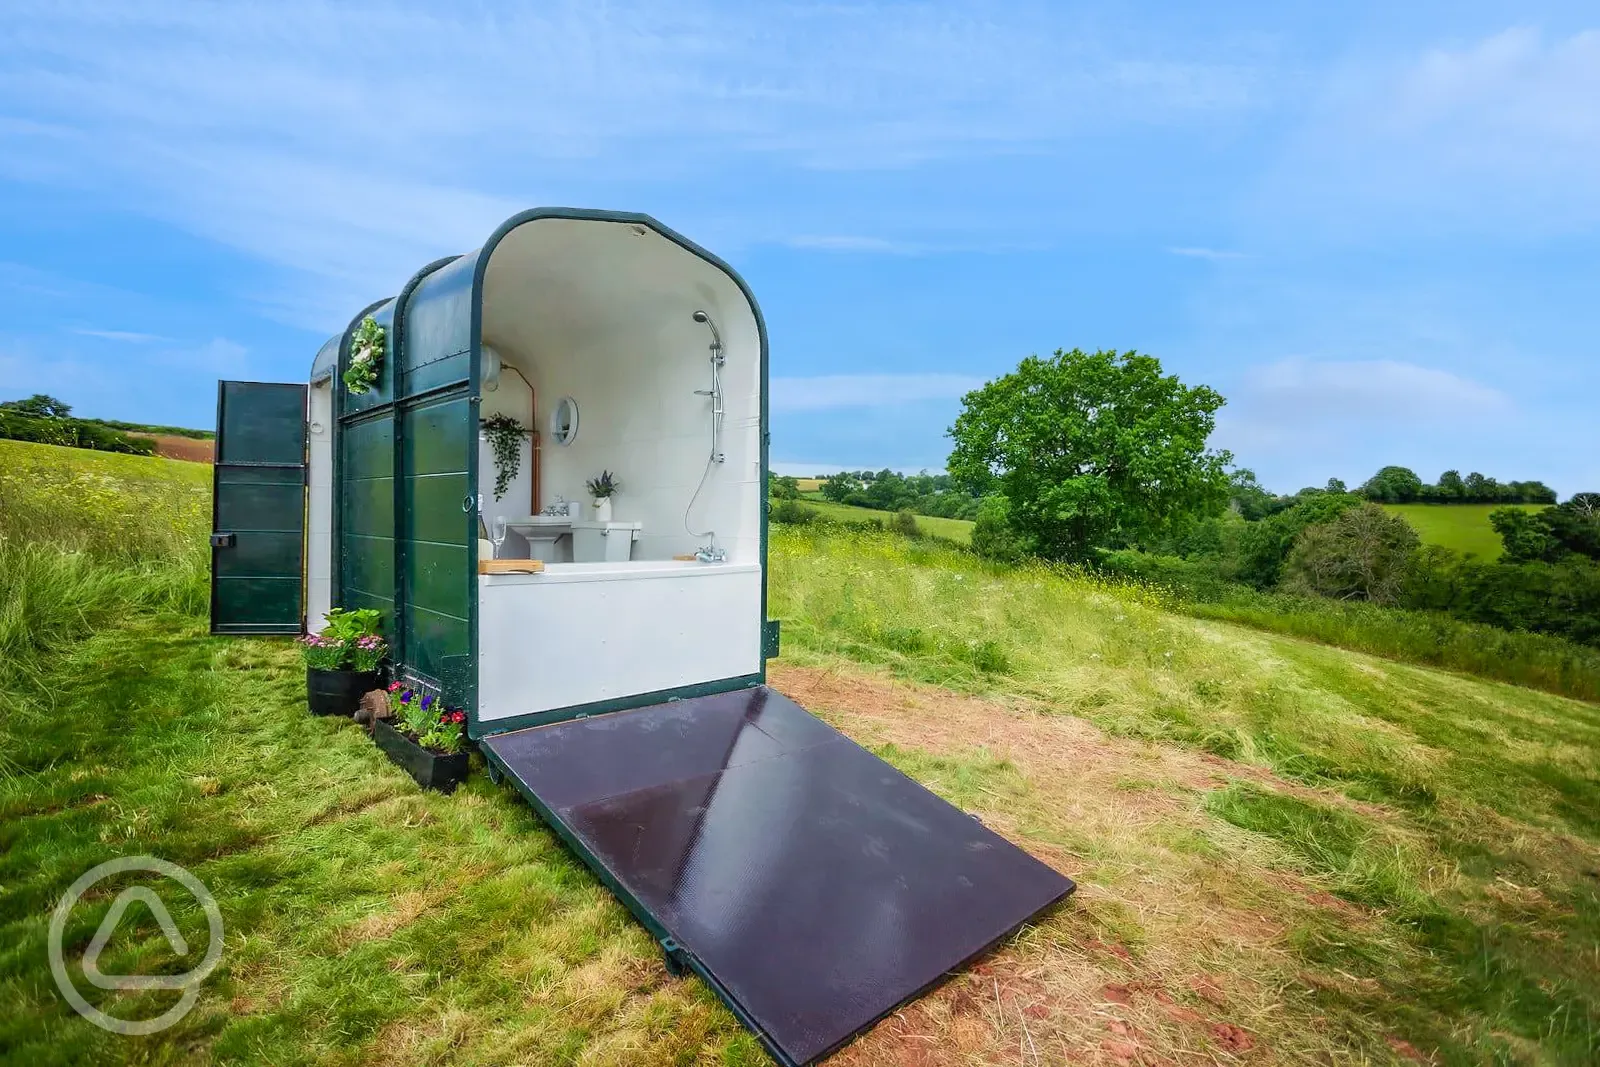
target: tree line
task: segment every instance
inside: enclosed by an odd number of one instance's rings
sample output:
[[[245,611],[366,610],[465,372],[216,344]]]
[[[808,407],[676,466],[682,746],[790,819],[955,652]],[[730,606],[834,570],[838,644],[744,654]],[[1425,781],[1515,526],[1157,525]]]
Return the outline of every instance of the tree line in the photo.
[[[154,454],[155,442],[147,438],[132,436],[102,421],[72,418],[70,405],[46,394],[35,394],[27,399],[0,402],[0,438],[63,446],[141,455]]]
[[[1448,471],[1431,487],[1405,467],[1387,466],[1353,492],[1339,479],[1283,497],[1265,490],[1250,471],[1233,468],[1231,454],[1208,445],[1223,398],[1208,386],[1187,386],[1152,357],[1134,352],[1059,350],[1049,357],[1029,356],[1013,371],[966,395],[950,434],[955,441],[948,466],[954,487],[979,499],[972,549],[989,557],[1014,560],[1032,556],[1078,563],[1175,585],[1200,598],[1226,598],[1234,590],[1273,592],[1432,610],[1502,627],[1555,634],[1600,645],[1600,497],[1586,492],[1558,505],[1555,493],[1539,481],[1500,483],[1483,475]],[[1501,507],[1490,516],[1506,548],[1499,561],[1478,560],[1438,546],[1424,546],[1408,522],[1378,504],[1426,501],[1546,504],[1537,512]]]
[[[1503,503],[1556,504],[1558,497],[1555,491],[1539,481],[1514,481],[1501,483],[1478,472],[1472,472],[1463,477],[1458,470],[1446,470],[1434,484],[1424,483],[1414,471],[1401,466],[1385,466],[1360,487],[1360,492],[1366,499],[1387,503]]]
[[[823,477],[820,489],[822,497],[830,502],[894,512],[906,511],[930,517],[975,519],[979,503],[978,498],[960,489],[948,474],[923,472],[907,475],[888,469],[878,470],[843,471]],[[773,495],[780,499],[798,499],[800,495],[796,479],[778,477],[773,483]]]

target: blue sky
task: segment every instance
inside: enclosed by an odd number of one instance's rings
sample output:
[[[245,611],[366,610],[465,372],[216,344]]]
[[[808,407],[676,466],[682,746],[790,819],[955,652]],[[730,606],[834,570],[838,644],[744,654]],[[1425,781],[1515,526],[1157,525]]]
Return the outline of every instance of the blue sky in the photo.
[[[939,468],[960,393],[1033,354],[1064,347],[1137,348],[1229,397],[1215,440],[1280,491],[1403,462],[1430,479],[1446,467],[1548,481],[1564,493],[1600,487],[1600,17],[1593,4],[1172,4],[754,3],[438,5],[9,2],[0,36],[0,397],[50,391],[89,415],[209,426],[217,377],[302,381],[319,341],[434,256],[475,248],[502,218],[528,205],[562,204],[646,211],[726,256],[753,284],[772,331],[775,465],[794,473],[856,467]]]

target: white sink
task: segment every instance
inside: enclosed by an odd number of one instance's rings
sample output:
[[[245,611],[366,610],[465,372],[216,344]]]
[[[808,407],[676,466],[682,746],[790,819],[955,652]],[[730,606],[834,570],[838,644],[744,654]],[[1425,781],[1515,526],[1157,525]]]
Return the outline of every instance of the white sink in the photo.
[[[507,528],[525,536],[550,536],[560,533],[570,533],[574,519],[565,515],[537,515],[514,518],[508,518],[504,520]]]

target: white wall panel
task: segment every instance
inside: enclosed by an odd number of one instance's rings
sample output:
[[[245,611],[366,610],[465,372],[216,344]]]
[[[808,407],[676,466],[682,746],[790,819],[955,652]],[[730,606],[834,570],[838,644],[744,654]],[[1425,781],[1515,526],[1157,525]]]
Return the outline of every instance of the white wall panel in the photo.
[[[332,543],[332,470],[333,450],[332,379],[310,386],[308,406],[308,488],[306,552],[306,629],[313,632],[322,628],[325,616],[331,605]]]
[[[761,668],[760,567],[755,565],[657,562],[648,563],[555,565],[540,575],[480,576],[479,719],[486,722],[756,673]]]

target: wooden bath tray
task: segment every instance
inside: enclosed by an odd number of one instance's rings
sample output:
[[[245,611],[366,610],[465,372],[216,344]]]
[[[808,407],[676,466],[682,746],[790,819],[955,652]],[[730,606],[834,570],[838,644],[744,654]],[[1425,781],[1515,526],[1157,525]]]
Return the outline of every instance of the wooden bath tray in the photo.
[[[478,560],[478,574],[537,573],[543,572],[545,565],[543,560]]]

